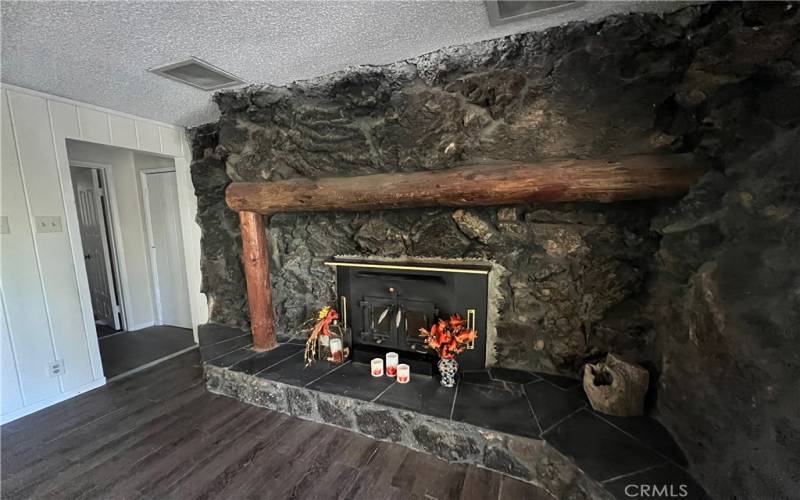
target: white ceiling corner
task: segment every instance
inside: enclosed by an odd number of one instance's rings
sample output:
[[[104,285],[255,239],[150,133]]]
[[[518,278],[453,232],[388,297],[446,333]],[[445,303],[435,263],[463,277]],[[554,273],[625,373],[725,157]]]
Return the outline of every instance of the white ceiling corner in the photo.
[[[62,1],[23,2],[1,1],[2,15],[2,81],[24,87],[177,125],[192,126],[215,120],[219,114],[208,93],[150,73],[147,69],[195,56],[252,83],[284,84],[333,72],[358,64],[384,64],[421,55],[442,47],[478,41],[527,30],[537,30],[579,19],[596,19],[612,13],[631,11],[664,11],[676,8],[677,2],[586,2],[578,8],[491,28],[483,1],[444,2],[440,1],[266,1],[256,2],[134,1],[82,2]]]

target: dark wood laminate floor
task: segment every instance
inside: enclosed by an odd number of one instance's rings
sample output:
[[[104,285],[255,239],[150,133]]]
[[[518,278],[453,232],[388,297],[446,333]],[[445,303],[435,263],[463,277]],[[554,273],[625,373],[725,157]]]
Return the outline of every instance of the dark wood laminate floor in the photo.
[[[545,492],[525,483],[473,466],[447,463],[397,445],[376,441],[361,435],[281,414],[208,393],[203,386],[197,350],[1,427],[2,444],[2,498],[225,499],[252,498],[275,499],[366,499],[407,498],[540,500],[550,498]]]
[[[163,325],[132,331],[128,331],[102,337],[98,340],[105,377],[112,378],[188,348],[195,346],[192,330],[173,326]]]

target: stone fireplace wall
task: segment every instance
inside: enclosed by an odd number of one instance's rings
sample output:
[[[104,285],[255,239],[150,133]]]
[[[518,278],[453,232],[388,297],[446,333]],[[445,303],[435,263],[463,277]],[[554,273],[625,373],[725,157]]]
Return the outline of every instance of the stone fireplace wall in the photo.
[[[192,173],[199,200],[198,218],[203,230],[203,274],[212,322],[247,327],[247,314],[237,216],[224,206],[224,188],[229,182],[443,168],[483,158],[521,160],[691,151],[714,167],[683,200],[605,205],[542,205],[463,210],[444,209],[273,216],[268,223],[275,305],[280,330],[288,331],[333,297],[332,273],[321,261],[334,255],[482,259],[503,266],[494,358],[497,365],[574,374],[581,362],[614,350],[646,364],[654,372],[655,414],[674,431],[687,452],[695,474],[715,497],[791,497],[800,478],[800,412],[797,408],[800,374],[800,22],[797,3],[691,5],[670,15],[624,15],[442,50],[390,66],[358,68],[285,87],[257,87],[216,95],[222,114],[220,122],[195,129]]]

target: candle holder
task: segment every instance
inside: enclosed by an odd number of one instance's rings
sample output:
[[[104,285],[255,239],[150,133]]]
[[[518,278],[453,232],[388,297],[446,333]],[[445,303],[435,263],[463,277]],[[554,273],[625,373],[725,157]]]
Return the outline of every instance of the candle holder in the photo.
[[[349,359],[351,350],[348,344],[348,336],[345,330],[337,328],[331,328],[331,335],[321,335],[318,340],[318,347],[319,359],[325,360],[333,364],[341,364]]]

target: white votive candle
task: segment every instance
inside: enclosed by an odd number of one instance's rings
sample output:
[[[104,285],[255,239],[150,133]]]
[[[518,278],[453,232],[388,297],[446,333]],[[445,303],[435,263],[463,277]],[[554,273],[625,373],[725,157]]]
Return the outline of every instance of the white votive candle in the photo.
[[[343,362],[342,339],[338,338],[331,338],[330,343],[331,361],[336,364],[339,364]]]
[[[383,376],[383,359],[379,358],[373,358],[371,361],[371,373],[373,377],[379,377]]]
[[[397,382],[403,384],[410,382],[410,369],[409,365],[405,364],[399,364],[397,367]]]
[[[399,355],[394,352],[390,352],[385,355],[386,361],[386,375],[390,377],[395,377],[397,373],[397,368],[399,361]]]

